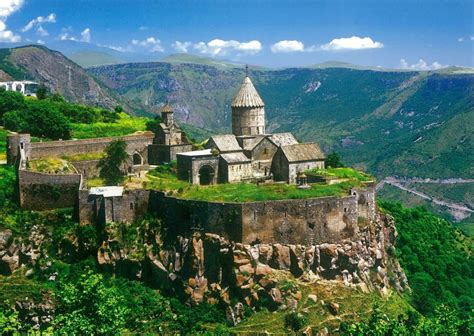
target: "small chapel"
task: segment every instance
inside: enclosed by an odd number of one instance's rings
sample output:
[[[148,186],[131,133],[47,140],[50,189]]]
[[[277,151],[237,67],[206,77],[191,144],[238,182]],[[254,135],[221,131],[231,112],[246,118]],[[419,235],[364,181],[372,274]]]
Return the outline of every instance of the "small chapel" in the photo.
[[[192,151],[182,151],[175,154],[178,168],[178,178],[188,181],[193,184],[204,185],[223,183],[254,182],[258,183],[265,182],[281,181],[290,184],[298,183],[298,177],[309,169],[323,169],[325,157],[318,144],[314,143],[299,143],[291,133],[281,133],[267,134],[265,126],[265,105],[249,77],[247,69],[245,78],[231,104],[232,114],[232,134],[213,135],[207,142],[204,149]]]

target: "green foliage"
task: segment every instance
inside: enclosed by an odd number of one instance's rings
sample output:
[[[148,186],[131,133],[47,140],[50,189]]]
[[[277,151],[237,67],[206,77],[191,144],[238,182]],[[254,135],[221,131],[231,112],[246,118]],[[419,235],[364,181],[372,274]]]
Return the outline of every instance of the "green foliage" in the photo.
[[[107,335],[118,334],[125,329],[126,320],[129,310],[126,306],[126,302],[124,297],[116,287],[107,286],[102,275],[93,273],[91,270],[86,269],[80,277],[71,281],[60,280],[58,287],[55,292],[55,296],[57,303],[56,316],[53,323],[58,333],[61,334],[76,335],[95,334]]]
[[[320,176],[329,178],[344,179],[348,179],[363,182],[373,181],[375,179],[368,174],[362,172],[351,168],[329,168],[325,169],[313,169],[305,172],[309,176],[313,175],[316,176]]]
[[[394,217],[399,235],[397,241],[398,258],[407,274],[410,285],[413,290],[413,304],[421,313],[430,315],[434,313],[437,306],[442,303],[446,303],[460,310],[464,316],[472,311],[474,304],[474,282],[473,278],[474,264],[471,257],[473,250],[461,232],[453,227],[449,222],[433,215],[422,208],[403,208],[399,203],[379,202],[380,206]]]
[[[309,323],[307,316],[305,314],[294,311],[285,315],[284,319],[285,327],[293,331],[298,331],[304,327]]]
[[[25,109],[6,112],[3,118],[5,127],[8,129],[13,131],[29,133],[34,136],[42,137],[52,139],[69,139],[71,135],[71,126],[69,121],[64,116],[55,106],[50,104],[47,100],[39,101],[27,100]]]
[[[37,88],[36,95],[37,99],[39,100],[43,100],[47,98],[49,92],[45,85],[43,84],[42,84]]]
[[[12,335],[19,331],[20,327],[20,323],[18,319],[18,312],[11,309],[6,309],[0,306],[0,331],[1,335]]]
[[[91,124],[83,123],[73,123],[72,127],[73,129],[73,137],[80,139],[99,137],[121,136],[130,134],[139,131],[146,131],[146,124],[149,119],[140,117],[133,117],[129,116],[124,113],[117,114],[118,119],[114,122],[96,122]]]
[[[440,305],[436,310],[435,315],[431,318],[426,318],[414,312],[410,312],[406,315],[401,315],[396,319],[391,319],[386,315],[382,311],[379,307],[375,307],[368,321],[355,322],[351,323],[343,322],[340,327],[340,335],[367,336],[382,336],[405,335],[468,335],[472,334],[467,321],[463,322],[457,314],[455,310],[446,305]]]
[[[341,161],[339,155],[334,151],[327,155],[327,156],[325,160],[325,166],[328,168],[337,168],[344,167],[344,165]]]
[[[11,111],[22,110],[26,108],[26,104],[23,96],[21,93],[13,91],[7,91],[0,87],[0,119],[1,121],[5,113]]]
[[[98,165],[97,165],[100,170],[100,177],[104,179],[108,184],[113,185],[117,185],[123,180],[124,174],[122,167],[128,158],[128,155],[126,151],[127,144],[122,140],[117,140],[112,142],[106,147],[105,152],[105,157],[99,160]]]

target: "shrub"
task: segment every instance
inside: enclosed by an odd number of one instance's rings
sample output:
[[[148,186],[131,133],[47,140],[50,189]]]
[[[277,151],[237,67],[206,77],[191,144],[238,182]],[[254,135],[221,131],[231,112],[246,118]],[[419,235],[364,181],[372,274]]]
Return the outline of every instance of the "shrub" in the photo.
[[[285,315],[284,320],[285,327],[294,331],[297,331],[309,324],[308,317],[304,314],[293,311]]]
[[[105,150],[106,156],[100,160],[97,166],[100,170],[100,177],[104,179],[107,183],[112,185],[116,185],[122,181],[124,176],[124,173],[121,167],[128,157],[126,150],[127,144],[122,140],[117,140],[110,143]]]

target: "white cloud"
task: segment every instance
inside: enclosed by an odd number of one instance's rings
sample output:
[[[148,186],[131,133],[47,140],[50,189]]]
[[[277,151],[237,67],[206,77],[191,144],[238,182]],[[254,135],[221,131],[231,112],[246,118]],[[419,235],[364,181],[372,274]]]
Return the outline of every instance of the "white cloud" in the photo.
[[[146,26],[140,26],[139,29],[141,31],[148,30],[148,27]]]
[[[75,41],[76,39],[68,34],[69,33],[65,32],[59,35],[59,39],[63,41],[66,40],[70,40]]]
[[[172,45],[173,48],[178,52],[183,53],[187,53],[189,48],[192,44],[191,42],[187,42],[175,41]]]
[[[91,41],[91,32],[90,28],[86,28],[80,33],[81,37],[81,41],[90,43],[89,42]]]
[[[460,37],[456,40],[459,42],[464,42],[464,38],[462,37]]]
[[[473,41],[474,41],[474,36],[470,36],[470,40]]]
[[[41,26],[40,25],[36,31],[36,33],[40,36],[48,36],[49,34],[50,33]]]
[[[239,54],[255,54],[261,51],[262,45],[259,41],[255,40],[250,41],[246,42],[241,42],[234,40],[228,40],[214,39],[206,43],[201,42],[194,44],[193,48],[201,53],[207,54],[213,56],[223,56],[228,54],[231,52],[236,52]]]
[[[0,42],[18,42],[21,40],[21,36],[14,34],[11,30],[7,30],[6,21],[9,16],[13,13],[21,8],[25,0],[1,0],[0,3]]]
[[[36,18],[30,21],[26,26],[21,29],[22,32],[26,32],[30,30],[34,27],[38,25],[41,27],[41,24],[44,23],[55,23],[56,21],[56,14],[54,13],[52,13],[47,16],[48,17],[39,16]]]
[[[276,43],[271,46],[271,51],[274,53],[282,53],[297,52],[301,52],[305,51],[305,48],[303,42],[295,40],[283,40]]]
[[[42,40],[40,39],[38,39],[37,42],[38,44],[42,44],[42,45],[46,43]]]
[[[164,52],[164,48],[162,47],[161,42],[160,40],[155,38],[156,37],[149,37],[143,40],[137,40],[135,39],[131,41],[132,45],[139,46],[146,48],[147,48],[152,52]]]
[[[342,38],[334,39],[328,43],[321,46],[320,49],[326,51],[341,51],[352,50],[373,49],[381,48],[384,46],[382,42],[373,41],[370,37],[366,37],[362,38],[357,36],[353,36],[348,38]]]
[[[420,58],[417,63],[411,64],[410,64],[404,59],[400,59],[400,68],[404,69],[413,70],[435,70],[447,67],[447,65],[443,65],[438,62],[439,61],[434,61],[431,65],[429,64],[424,60]]]

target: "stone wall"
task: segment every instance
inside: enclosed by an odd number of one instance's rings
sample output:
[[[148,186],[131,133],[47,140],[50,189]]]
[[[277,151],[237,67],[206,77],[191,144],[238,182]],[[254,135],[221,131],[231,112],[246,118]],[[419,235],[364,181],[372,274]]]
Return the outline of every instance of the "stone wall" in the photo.
[[[83,160],[81,161],[73,161],[72,164],[77,171],[85,177],[88,178],[94,178],[99,176],[99,170],[97,166],[99,160]]]
[[[77,202],[77,192],[80,186],[82,178],[80,174],[73,174],[65,175],[40,173],[23,170],[18,171],[19,190],[20,206],[25,209],[34,210],[44,210],[69,207],[74,207]]]
[[[109,197],[104,197],[101,195],[89,195],[89,190],[79,190],[79,199],[78,214],[80,223],[84,224],[116,222],[131,223],[139,219],[144,217],[148,210],[150,195],[150,191],[141,189],[134,190],[124,190],[123,196]]]
[[[156,144],[152,144],[148,146],[148,159],[150,164],[160,164],[166,162],[170,162],[176,160],[176,155],[179,153],[191,151],[193,150],[192,144],[168,145]]]
[[[368,223],[375,219],[375,193],[372,188],[354,190],[350,195],[343,197],[330,197],[306,199],[240,203],[220,202],[210,202],[180,199],[172,196],[167,196],[161,192],[152,192],[150,203],[150,209],[161,216],[164,224],[174,235],[182,235],[190,231],[201,231],[209,233],[214,233],[236,242],[251,243],[313,244],[326,242],[327,243],[350,239],[357,234],[359,221],[364,217]]]
[[[31,150],[27,155],[28,160],[29,159],[51,157],[58,157],[70,155],[91,153],[104,151],[108,144],[116,140],[121,139],[127,143],[127,153],[131,156],[135,153],[139,153],[144,160],[143,164],[147,164],[148,160],[148,153],[147,146],[152,143],[154,136],[152,132],[143,132],[145,133],[124,136],[75,140],[40,142],[30,144]]]

